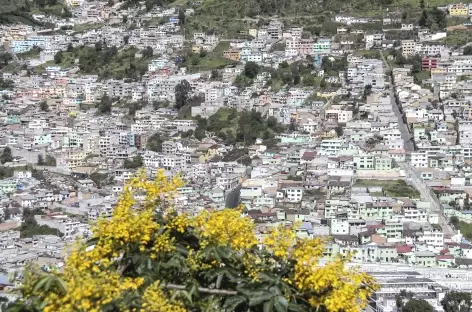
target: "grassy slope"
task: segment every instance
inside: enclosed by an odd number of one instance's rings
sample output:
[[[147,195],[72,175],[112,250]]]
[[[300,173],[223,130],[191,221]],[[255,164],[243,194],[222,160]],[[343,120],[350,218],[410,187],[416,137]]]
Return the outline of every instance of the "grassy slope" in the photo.
[[[19,9],[25,5],[26,0],[0,0],[0,13],[2,14],[14,12],[18,11]]]
[[[420,0],[352,0],[348,1],[340,0],[322,0],[318,1],[308,0],[242,0],[238,1],[226,0],[205,0],[203,4],[195,7],[196,15],[190,18],[185,26],[189,33],[196,31],[206,31],[215,30],[226,38],[231,38],[236,36],[240,30],[245,30],[255,27],[259,24],[268,24],[268,16],[276,16],[283,21],[286,27],[301,25],[307,30],[317,34],[328,35],[335,33],[337,25],[331,21],[332,17],[337,14],[345,14],[378,18],[386,16],[387,11],[405,13],[412,19],[417,20],[421,13]],[[425,0],[426,6],[430,8],[457,2],[453,0]],[[192,4],[192,0],[178,0],[179,5]],[[365,27],[371,27],[370,23]]]
[[[415,188],[409,185],[403,180],[395,180],[391,181],[385,180],[370,180],[358,179],[355,184],[355,186],[372,187],[376,186],[377,187],[382,187],[384,191],[388,196],[395,197],[402,197],[419,198],[420,194]]]
[[[25,12],[25,5],[28,0],[0,0],[0,24],[8,24],[21,23],[34,26],[34,25],[38,25],[38,22],[31,18],[31,14],[39,14],[43,13],[47,14],[60,16],[62,13],[65,6],[63,3],[59,3],[53,6],[46,6],[42,8],[34,7],[34,3],[28,2],[30,5],[29,11]]]
[[[223,57],[223,51],[229,49],[229,42],[220,42],[213,51],[207,53],[204,57],[200,57],[194,56],[192,57],[198,59],[198,64],[194,65],[192,62],[192,58],[188,59],[185,64],[190,72],[195,72],[209,70],[217,68],[222,68],[228,65],[238,63],[231,60],[227,59]]]

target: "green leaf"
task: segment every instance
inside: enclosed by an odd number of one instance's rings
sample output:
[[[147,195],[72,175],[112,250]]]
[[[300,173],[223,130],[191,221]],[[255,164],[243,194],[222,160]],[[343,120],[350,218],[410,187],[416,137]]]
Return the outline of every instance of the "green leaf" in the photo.
[[[39,292],[45,285],[49,278],[48,276],[45,276],[43,277],[38,281],[34,287],[34,291],[37,292]]]
[[[179,244],[177,245],[176,246],[176,251],[184,256],[187,256],[189,252],[187,248]]]
[[[162,263],[162,267],[167,268],[165,269],[174,268],[179,269],[181,268],[181,264],[178,258],[174,256],[165,263]]]
[[[256,291],[252,291],[249,296],[249,306],[253,306],[258,305],[268,300],[269,300],[274,296],[271,292],[263,290],[254,290]]]
[[[283,296],[280,295],[275,298],[274,297],[274,302],[275,310],[278,312],[287,312],[288,310],[288,302],[284,296]]]
[[[277,276],[273,274],[263,272],[259,272],[257,278],[262,282],[266,282],[275,283],[279,280],[278,276]]]
[[[47,293],[51,290],[51,286],[54,279],[54,277],[53,276],[49,276],[46,278],[46,282],[44,287],[44,291]]]
[[[305,312],[306,310],[307,309],[303,306],[299,304],[291,303],[289,303],[288,307],[288,311],[295,312]]]
[[[274,307],[274,302],[272,298],[271,300],[264,302],[263,308],[263,312],[272,312]]]
[[[96,245],[99,239],[98,238],[94,238],[92,239],[91,239],[86,242],[86,246],[88,247],[91,246]]]
[[[269,288],[269,291],[275,295],[281,295],[282,293],[279,287],[277,286],[273,286]]]
[[[218,290],[221,286],[222,281],[224,277],[224,274],[219,274],[221,275],[218,275],[216,283],[216,287]]]
[[[234,311],[237,307],[246,302],[246,300],[243,296],[235,295],[237,296],[232,296],[227,298],[224,303],[223,308],[224,308],[226,312],[230,312]]]
[[[67,286],[63,279],[59,278],[61,277],[56,277],[57,285],[60,291],[60,294],[65,295],[67,292]]]
[[[221,276],[227,276],[230,278],[233,276],[229,273],[227,268],[223,267],[224,268],[217,268],[206,273],[205,276],[209,281],[213,281],[215,278],[219,278]],[[218,286],[217,288],[219,288]]]
[[[186,286],[186,290],[188,291],[190,295],[197,295],[197,297],[199,293],[198,288],[198,284],[195,280],[191,280],[193,281],[188,282]]]
[[[189,304],[193,304],[192,296],[191,295],[188,291],[184,290],[185,291],[181,291],[180,294],[184,295],[184,297],[191,303]]]

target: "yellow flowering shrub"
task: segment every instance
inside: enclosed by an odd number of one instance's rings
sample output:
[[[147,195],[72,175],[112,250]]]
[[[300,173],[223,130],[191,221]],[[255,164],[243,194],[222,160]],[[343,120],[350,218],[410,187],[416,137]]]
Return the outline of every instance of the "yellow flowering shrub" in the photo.
[[[174,302],[168,298],[166,294],[159,285],[159,281],[156,281],[145,289],[142,298],[142,306],[143,310],[150,312],[185,312],[186,310],[180,302]]]
[[[368,275],[345,267],[347,259],[338,258],[324,265],[319,265],[325,247],[321,239],[300,239],[296,237],[293,227],[276,227],[269,231],[260,242],[256,238],[254,224],[250,219],[241,215],[243,207],[213,211],[204,211],[193,217],[177,213],[172,207],[173,195],[184,184],[179,178],[169,179],[160,170],[153,181],[147,180],[145,172],[141,170],[126,186],[110,219],[100,219],[94,227],[91,240],[87,242],[78,242],[67,257],[63,271],[48,274],[31,269],[27,271],[22,290],[23,298],[15,304],[17,311],[152,311],[156,312],[260,310],[272,307],[269,311],[308,310],[355,312],[366,306],[369,297],[376,288],[374,280]]]
[[[209,213],[211,212],[204,211],[194,219],[193,223],[202,240],[202,244],[214,243],[218,245],[228,245],[237,250],[248,249],[255,245],[257,241],[254,234],[254,228],[250,219],[241,217],[241,209],[235,209],[233,210],[222,210]]]
[[[287,258],[290,252],[290,247],[293,245],[295,237],[296,237],[295,232],[293,227],[278,226],[278,227],[271,229],[268,234],[263,240],[263,245],[269,250],[277,257],[279,257],[283,259]]]

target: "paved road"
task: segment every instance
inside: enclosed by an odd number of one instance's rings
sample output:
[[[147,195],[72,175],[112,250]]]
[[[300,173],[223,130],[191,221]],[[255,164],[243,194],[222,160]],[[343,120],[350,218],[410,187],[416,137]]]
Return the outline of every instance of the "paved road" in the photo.
[[[446,218],[443,213],[440,202],[437,197],[433,192],[426,184],[423,179],[420,178],[411,166],[409,162],[409,154],[406,162],[398,164],[402,168],[406,174],[410,183],[420,192],[422,201],[430,202],[430,211],[439,214],[439,224],[443,229],[444,235],[453,235],[454,231],[448,223]],[[398,106],[395,99],[393,84],[390,76],[389,80],[391,84],[390,94],[392,109],[398,119],[398,123],[402,138],[404,142],[404,148],[408,154],[414,151],[414,145],[407,126],[404,122]],[[382,52],[380,49],[381,58],[388,69],[391,69]]]
[[[401,137],[404,142],[404,148],[407,153],[414,151],[414,145],[411,139],[412,137],[408,129],[407,125],[403,122],[403,118],[395,99],[393,83],[390,75],[389,80],[391,86],[390,91],[390,100],[392,107],[393,111],[397,117],[398,121],[399,129],[401,133]],[[384,57],[382,49],[380,50],[380,54],[385,65],[390,71],[392,69]]]
[[[407,153],[414,151],[414,145],[412,140],[411,139],[412,137],[408,129],[407,125],[403,122],[403,118],[395,99],[394,92],[393,88],[391,88],[390,93],[390,99],[393,111],[397,117],[398,121],[398,127],[401,133],[401,138],[403,139],[404,143],[404,148]]]
[[[426,184],[423,179],[420,178],[411,166],[407,163],[399,163],[400,168],[404,170],[408,177],[411,184],[419,191],[421,195],[421,199],[424,201],[430,202],[430,208],[431,212],[438,213],[439,217],[439,224],[443,229],[444,235],[453,235],[454,231],[447,221],[446,217],[445,217],[441,208],[441,205],[437,197],[433,192]]]

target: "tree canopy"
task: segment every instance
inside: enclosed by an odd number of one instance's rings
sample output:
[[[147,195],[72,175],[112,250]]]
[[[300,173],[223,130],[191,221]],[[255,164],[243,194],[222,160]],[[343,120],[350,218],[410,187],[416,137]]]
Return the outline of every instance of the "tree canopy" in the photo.
[[[66,260],[63,272],[44,273],[31,268],[26,272],[22,290],[23,297],[15,305],[20,311],[160,311],[279,311],[335,311],[352,312],[359,311],[367,305],[367,300],[376,288],[372,276],[344,265],[349,258],[339,257],[321,267],[319,261],[323,255],[324,245],[321,239],[297,239],[294,227],[276,227],[268,231],[261,242],[256,238],[254,224],[249,218],[241,216],[241,209],[227,209],[210,212],[205,210],[192,217],[174,212],[171,202],[177,188],[184,185],[179,178],[168,179],[161,170],[153,181],[148,181],[143,170],[126,185],[111,219],[101,219],[93,229],[92,239],[86,244],[81,242],[71,251]],[[146,197],[140,202],[135,195]]]
[[[444,297],[441,301],[441,304],[445,312],[467,312],[471,311],[472,305],[472,294],[466,292],[448,291]]]
[[[12,90],[14,86],[14,82],[11,80],[0,77],[0,90]]]
[[[181,80],[175,87],[175,99],[176,103],[175,106],[178,110],[179,109],[186,105],[189,98],[189,94],[191,90],[191,86],[187,80]]]
[[[123,166],[124,168],[129,169],[136,169],[142,167],[143,163],[143,159],[142,159],[141,155],[136,155],[132,160],[128,159],[125,159]]]
[[[274,139],[275,135],[284,131],[285,127],[277,122],[276,118],[272,116],[268,117],[263,116],[261,113],[254,110],[238,112],[236,109],[221,108],[214,114],[207,119],[198,116],[196,117],[197,127],[195,131],[195,136],[198,140],[204,138],[206,132],[211,132],[221,139],[227,144],[233,144],[240,142],[249,145],[254,144],[257,139],[269,140]]]
[[[34,217],[35,214],[44,214],[39,210],[32,210],[28,208],[23,208],[23,221],[20,228],[20,236],[23,238],[32,237],[36,235],[62,235],[58,230],[50,227],[46,225],[39,225]]]
[[[433,312],[435,311],[433,307],[425,300],[421,299],[411,299],[401,308],[400,312]]]
[[[101,98],[99,103],[97,105],[97,113],[100,114],[109,114],[111,111],[112,105],[112,101],[110,97],[106,94],[104,94]]]
[[[164,140],[160,135],[159,133],[155,133],[148,139],[146,147],[149,150],[156,152],[161,152],[162,150],[162,144],[164,141]]]
[[[0,156],[0,162],[3,164],[7,162],[9,162],[13,161],[12,151],[11,150],[9,146],[5,147],[1,155]]]
[[[468,45],[469,46],[464,47],[463,52],[464,55],[472,55],[472,46]]]

